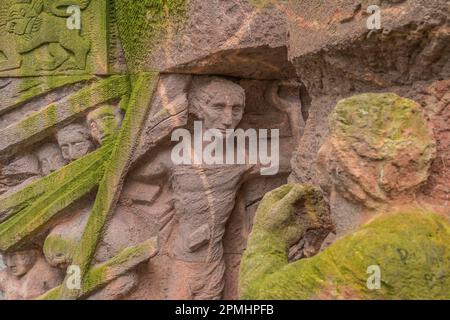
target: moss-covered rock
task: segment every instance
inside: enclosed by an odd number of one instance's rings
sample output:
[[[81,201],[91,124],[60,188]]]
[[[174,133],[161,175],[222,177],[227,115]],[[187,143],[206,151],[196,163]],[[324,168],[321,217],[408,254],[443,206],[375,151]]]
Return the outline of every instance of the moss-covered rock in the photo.
[[[109,283],[137,266],[155,256],[158,253],[157,238],[152,238],[135,246],[129,247],[122,251],[113,258],[103,263],[90,268],[82,284],[80,296],[85,297],[108,284]],[[36,298],[39,300],[56,300],[61,298],[63,286],[59,286]]]
[[[283,240],[271,238],[276,233],[267,233],[258,228],[254,229],[250,237],[249,245],[242,262],[240,285],[240,294],[242,299],[450,299],[450,224],[447,218],[431,213],[416,211],[381,215],[354,233],[337,241],[325,250],[312,258],[304,259],[288,264],[286,247],[279,245]],[[369,290],[368,285],[372,280],[371,265],[380,270],[380,288]],[[264,220],[264,214],[270,207],[260,206],[256,219],[257,226]],[[266,266],[263,273],[257,270],[260,265],[272,265],[272,269]],[[257,276],[252,276],[255,270]]]
[[[333,228],[328,207],[324,201],[321,192],[312,186],[287,184],[266,194],[257,211],[255,221],[247,249],[241,262],[240,279],[241,294],[244,298],[256,296],[264,286],[262,280],[269,274],[275,273],[288,263],[288,252],[291,247],[305,239],[306,234],[312,231],[315,238],[309,240],[314,247],[314,242],[320,244]]]
[[[391,93],[381,94],[368,93],[354,96],[339,102],[330,117],[330,134],[319,152],[318,167],[322,177],[323,189],[330,189],[334,187],[347,199],[371,208],[406,195],[412,196],[427,180],[430,167],[436,153],[436,143],[428,128],[420,107],[416,102]]]
[[[138,1],[124,0],[116,0],[115,5],[117,21],[121,41],[124,49],[128,67],[132,74],[141,70],[140,66],[144,58],[151,54],[152,50],[158,42],[163,36],[169,25],[173,24],[178,25],[183,22],[186,12],[186,0],[142,0]]]
[[[92,210],[79,243],[73,253],[72,264],[80,266],[82,279],[88,272],[98,244],[107,221],[113,212],[119,197],[125,177],[131,165],[133,154],[137,147],[139,142],[139,138],[151,105],[151,101],[159,79],[159,73],[142,73],[132,77],[132,85],[133,89],[130,96],[127,111],[121,127],[115,140],[110,158],[105,166],[104,176],[99,183],[95,202]],[[78,298],[79,292],[73,291],[63,288],[61,291],[61,298]]]

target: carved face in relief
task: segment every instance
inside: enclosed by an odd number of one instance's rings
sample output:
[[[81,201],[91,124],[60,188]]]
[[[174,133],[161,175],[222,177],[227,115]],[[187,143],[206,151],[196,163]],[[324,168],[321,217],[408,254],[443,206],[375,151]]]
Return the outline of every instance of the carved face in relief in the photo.
[[[65,269],[71,264],[73,252],[75,249],[75,243],[68,237],[63,235],[57,234],[50,234],[46,239],[44,243],[43,250],[46,260],[51,266],[56,268]]]
[[[89,133],[85,127],[79,124],[71,124],[58,131],[57,136],[58,143],[61,149],[62,153],[64,159],[68,161],[73,161],[82,157],[88,153],[93,150],[94,147],[90,137]]]
[[[218,129],[224,134],[226,129],[235,129],[242,119],[245,106],[245,93],[243,88],[231,81],[216,77],[199,77],[193,80],[193,86],[190,95],[190,104],[192,111],[199,119],[203,120],[204,130],[213,129]]]
[[[37,152],[37,156],[39,160],[40,167],[43,175],[47,175],[55,171],[65,165],[65,161],[62,154],[60,149],[57,144],[51,143],[47,143],[40,148]]]
[[[12,253],[8,253],[4,254],[4,261],[9,273],[17,277],[20,277],[24,275],[31,269],[35,262],[37,257],[37,253],[36,250],[27,250],[25,251],[20,251]]]
[[[109,138],[116,132],[120,125],[121,120],[118,114],[112,106],[103,106],[93,111],[88,114],[87,118],[87,122],[90,128],[91,135],[95,141],[101,145],[108,141]]]

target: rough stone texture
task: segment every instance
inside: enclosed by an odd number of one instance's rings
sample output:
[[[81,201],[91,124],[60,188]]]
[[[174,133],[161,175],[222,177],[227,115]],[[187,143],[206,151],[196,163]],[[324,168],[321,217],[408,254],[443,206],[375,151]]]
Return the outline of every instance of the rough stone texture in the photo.
[[[106,1],[98,0],[77,0],[69,3],[65,1],[35,0],[18,2],[13,0],[3,0],[0,7],[0,51],[4,57],[0,63],[0,76],[27,76],[65,74],[107,74],[107,69],[107,10]],[[70,5],[76,5],[82,13],[80,17],[84,33],[79,29],[67,27],[68,18],[72,16],[67,10]]]
[[[449,9],[447,1],[376,1],[372,2],[338,0],[325,2],[306,1],[289,3],[289,16],[290,25],[289,56],[305,86],[305,96],[310,99],[308,119],[304,133],[292,160],[293,173],[288,181],[294,182],[320,184],[320,178],[317,159],[319,151],[326,142],[330,134],[330,125],[329,116],[340,100],[362,93],[395,93],[402,97],[411,99],[420,104],[426,117],[429,127],[440,126],[447,122],[445,116],[438,122],[435,115],[435,107],[430,102],[439,101],[445,94],[445,86],[440,82],[450,77],[449,40]],[[423,194],[429,194],[428,199],[420,205],[435,211],[449,213],[447,198],[448,185],[443,186],[442,177],[446,176],[445,151],[442,129],[433,129],[433,137],[437,142],[437,156],[433,162],[428,184],[418,191],[417,197],[421,199]],[[331,204],[340,221],[346,220],[347,229],[342,232],[353,230],[362,222],[356,218],[362,208],[348,202],[336,194]],[[366,10],[370,4],[377,4],[381,7],[382,30],[370,32],[366,26],[366,20],[370,17]],[[439,194],[432,191],[430,181],[436,181],[434,187],[442,190]],[[449,108],[445,98],[440,103],[443,112]],[[440,85],[440,94],[430,89]]]
[[[317,161],[320,187],[328,193],[330,205],[335,208],[333,213],[339,234],[361,223],[361,217],[351,217],[346,209],[352,205],[344,203],[348,201],[365,208],[379,210],[384,204],[392,207],[394,203],[408,203],[413,202],[418,191],[428,180],[431,164],[436,154],[436,144],[424,118],[420,107],[416,102],[401,98],[394,94],[363,94],[341,100],[330,115],[330,134],[318,152]],[[335,204],[339,198],[344,208],[339,208]]]
[[[3,281],[7,297],[54,299],[62,298],[95,299],[238,299],[241,258],[252,254],[252,248],[246,249],[253,223],[257,209],[264,210],[263,195],[290,181],[311,184],[293,191],[302,199],[295,207],[302,231],[282,222],[277,231],[280,236],[263,244],[274,251],[285,236],[292,236],[292,243],[278,251],[287,264],[316,264],[314,256],[379,213],[407,203],[415,213],[418,207],[449,214],[449,46],[448,4],[443,0],[378,1],[190,0],[105,0],[29,0],[21,1],[5,0],[0,9],[0,166],[0,252],[7,257],[37,249],[43,269],[79,263],[83,285],[78,291],[67,288],[68,273],[44,291],[40,278],[23,285],[6,269],[7,281]],[[274,176],[261,176],[261,162],[226,165],[174,165],[170,155],[176,143],[170,137],[178,127],[192,133],[196,119],[206,129],[279,129],[279,171]],[[67,3],[80,5],[83,23],[80,31],[65,29]],[[369,32],[366,26],[368,4],[381,5],[382,30]],[[353,243],[349,254],[371,255]],[[314,298],[343,298],[326,290]],[[11,10],[21,8],[28,14],[23,18],[13,16]],[[417,229],[400,221],[397,227],[412,233]],[[251,265],[263,265],[270,260],[258,255]],[[448,290],[448,284],[435,282],[432,290]],[[435,231],[432,219],[422,229]],[[427,274],[426,279],[440,279],[441,275]],[[311,218],[320,217],[311,228]],[[435,270],[439,263],[425,267]],[[439,253],[435,261],[447,257]],[[275,142],[272,136],[262,142]],[[430,257],[433,248],[422,257]]]
[[[143,30],[136,30],[140,35],[135,37],[145,48],[152,47],[139,57],[133,56],[131,65],[136,69],[131,71],[155,70],[174,73],[217,74],[247,78],[260,79],[277,79],[295,76],[294,70],[287,59],[287,39],[288,33],[286,16],[280,10],[279,5],[257,6],[251,1],[245,0],[220,1],[216,0],[206,2],[201,0],[186,1],[184,6],[181,1],[177,0],[173,6],[183,6],[184,15],[180,17],[175,16],[174,21],[165,28],[163,35],[159,34],[155,35],[151,30],[153,23],[152,17],[154,14],[150,5],[143,7],[128,8],[137,19],[146,14]]]
[[[280,251],[275,248],[289,245],[293,239],[278,236],[277,221],[282,219],[284,210],[269,216],[267,212],[279,205],[276,201],[265,206],[261,206],[257,214],[255,224],[262,227],[253,229],[249,242],[249,247],[243,259],[240,280],[241,298],[250,299],[450,299],[448,270],[450,266],[449,254],[450,226],[448,218],[428,212],[409,212],[384,214],[365,225],[352,234],[337,241],[324,251],[311,258],[288,263],[287,250]],[[370,290],[368,274],[372,274],[371,265],[379,268],[382,283],[379,290]],[[288,201],[289,194],[284,193],[279,202]],[[305,226],[297,224],[298,232]],[[290,216],[294,216],[295,210],[290,209]],[[265,197],[271,198],[271,193]]]

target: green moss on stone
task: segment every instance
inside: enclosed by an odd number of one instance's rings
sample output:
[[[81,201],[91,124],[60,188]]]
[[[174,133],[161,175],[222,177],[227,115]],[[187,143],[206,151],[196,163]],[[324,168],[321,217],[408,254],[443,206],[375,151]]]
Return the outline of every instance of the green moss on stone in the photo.
[[[288,263],[287,253],[290,247],[296,243],[308,229],[321,227],[331,230],[331,223],[328,208],[319,190],[309,185],[303,185],[287,184],[266,194],[258,208],[252,233],[249,239],[248,245],[241,263],[240,278],[240,286],[243,297],[255,296],[263,288],[258,284],[269,274],[275,273]]]
[[[82,236],[81,240],[74,253],[73,264],[80,266],[83,280],[88,271],[103,229],[108,218],[112,214],[121,191],[123,181],[130,165],[133,153],[138,145],[139,137],[151,104],[151,100],[159,78],[158,73],[142,73],[133,79],[133,89],[130,96],[128,109],[114,145],[111,157],[107,163],[105,172],[99,186],[95,202]],[[63,288],[61,293],[61,297],[66,298],[77,298],[79,293]]]
[[[415,102],[392,93],[379,94],[371,93],[367,93],[354,96],[340,101],[337,105],[331,116],[331,122],[330,126],[332,133],[349,142],[355,144],[362,142],[367,145],[368,149],[380,150],[378,156],[383,157],[388,157],[398,149],[406,144],[433,144],[425,121],[420,106]],[[432,152],[431,147],[429,152]]]
[[[268,249],[279,246],[275,239],[260,235],[260,230],[253,231],[250,240],[250,251],[259,242],[267,242],[265,251],[259,250],[259,256],[245,254],[242,264],[257,266],[258,262],[269,261],[277,265],[271,269],[248,282],[246,278],[252,272],[243,273],[241,280],[241,298],[246,299],[349,299],[450,299],[450,225],[448,219],[440,215],[424,212],[403,212],[382,215],[361,228],[356,232],[341,239],[316,256],[287,264],[286,251],[275,254]],[[377,290],[369,290],[366,284],[370,275],[367,271],[369,266],[379,266],[381,273],[381,288]]]
[[[141,263],[146,261],[157,253],[157,241],[155,237],[144,242],[132,247],[126,248],[116,256],[108,261],[90,268],[85,277],[80,292],[76,293],[81,297],[85,297],[108,284],[115,279],[126,273]],[[36,298],[42,300],[58,300],[63,294],[62,286],[59,286]]]
[[[24,189],[6,198],[0,200],[1,205],[14,211],[21,207],[21,210],[14,214],[9,211],[7,220],[0,224],[0,251],[9,251],[19,246],[45,228],[46,224],[62,210],[70,205],[95,188],[104,174],[106,165],[109,161],[112,149],[112,144],[107,144],[100,149],[78,160],[42,179],[33,183]]]
[[[65,100],[54,103],[37,112],[33,113],[24,119],[12,125],[0,130],[0,134],[3,138],[0,142],[0,153],[3,157],[16,151],[25,144],[39,139],[46,135],[49,130],[53,129],[63,122],[73,119],[89,109],[99,104],[107,102],[114,99],[117,99],[129,93],[129,78],[126,76],[112,76],[108,78],[92,84],[71,95]]]
[[[117,22],[119,30],[121,42],[125,51],[126,60],[130,71],[135,73],[141,70],[143,60],[150,55],[158,42],[162,38],[169,27],[176,27],[181,25],[185,18],[187,7],[187,0],[142,0],[138,1],[126,0],[116,0],[115,5]]]

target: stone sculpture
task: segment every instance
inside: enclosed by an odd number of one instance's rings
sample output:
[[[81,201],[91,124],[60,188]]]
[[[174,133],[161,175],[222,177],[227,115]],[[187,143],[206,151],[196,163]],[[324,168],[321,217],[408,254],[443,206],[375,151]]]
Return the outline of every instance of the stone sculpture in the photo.
[[[4,293],[5,298],[11,300],[24,300],[33,298],[44,293],[59,284],[62,279],[62,274],[56,269],[52,268],[46,263],[44,258],[37,248],[4,254],[3,257],[6,265],[6,269],[0,272],[0,291]]]
[[[227,166],[214,165],[210,166],[177,166],[171,165],[170,148],[153,159],[142,168],[145,172],[145,180],[150,181],[159,175],[165,174],[171,177],[171,188],[173,192],[176,219],[179,220],[171,253],[174,261],[172,282],[168,294],[170,299],[219,299],[223,290],[225,269],[223,258],[222,238],[225,231],[225,226],[234,204],[236,192],[245,173],[249,171],[250,167],[245,165]],[[191,112],[203,121],[205,130],[214,128],[223,131],[236,128],[242,118],[245,104],[245,95],[242,88],[230,81],[212,77],[200,77],[194,81],[189,97]],[[211,195],[205,199],[205,192]]]
[[[111,106],[106,105],[100,107],[95,110],[90,112],[87,116],[87,122],[90,129],[92,138],[100,145],[110,140],[111,136],[117,131],[120,126],[121,121],[121,117],[115,109]]]
[[[40,147],[36,153],[38,158],[41,171],[43,176],[47,175],[51,173],[64,166],[66,162],[62,155],[61,151],[58,145],[54,143],[47,143]]]
[[[308,1],[235,0],[231,1],[182,0],[0,0],[0,236],[0,253],[11,267],[0,274],[0,289],[7,299],[114,299],[363,298],[448,298],[447,228],[450,204],[449,173],[449,10],[447,0],[378,1],[382,20],[381,31],[368,30],[366,1],[332,0],[313,5]],[[240,164],[179,163],[172,158],[178,128],[195,139],[183,151],[197,159],[195,133],[198,128],[230,140],[227,129],[279,130],[277,136],[258,135],[258,152],[278,141],[279,170],[269,175],[260,175],[267,163],[250,159],[254,148],[244,146]],[[386,279],[376,293],[365,290],[368,263],[385,268]],[[81,286],[69,286],[75,275]],[[417,243],[424,244],[429,250],[419,250]],[[409,276],[415,280],[414,288],[410,289]],[[21,276],[12,272],[19,264]],[[205,140],[204,149],[214,144]]]
[[[90,135],[87,129],[82,125],[77,123],[73,123],[61,129],[57,133],[57,140],[61,150],[64,159],[69,162],[76,160],[84,156],[95,148],[90,138]]]
[[[434,213],[417,211],[392,213],[381,215],[354,233],[337,241],[324,251],[311,258],[288,263],[288,247],[300,236],[304,235],[304,231],[308,226],[308,220],[299,220],[296,203],[301,201],[306,186],[296,185],[286,185],[266,195],[256,215],[255,227],[250,235],[249,244],[241,265],[240,294],[241,299],[360,299],[448,299],[449,280],[446,274],[449,267],[448,250],[448,241],[450,237],[448,219]],[[376,291],[369,286],[369,278],[365,275],[374,267],[380,271],[384,285],[380,285]],[[434,255],[435,250],[443,252],[438,258]],[[427,236],[430,234],[439,235],[435,238]],[[279,228],[285,226],[282,235]],[[422,250],[424,245],[431,250]],[[412,280],[415,286],[410,286]]]
[[[69,52],[74,55],[72,64],[72,68],[79,69],[85,69],[87,55],[90,49],[90,42],[79,35],[79,30],[71,30],[66,27],[66,19],[69,15],[62,7],[66,7],[70,5],[79,5],[80,9],[84,10],[89,4],[90,0],[83,0],[70,3],[62,1],[58,3],[40,0],[33,0],[29,1],[18,1],[9,8],[9,11],[2,10],[1,18],[0,31],[3,40],[0,50],[6,57],[6,60],[0,64],[0,71],[15,69],[20,68],[22,64],[22,54],[29,52],[47,43],[49,52],[53,59],[46,64],[41,66],[42,70],[54,70],[60,66],[69,59]],[[12,46],[13,42],[17,46]]]

